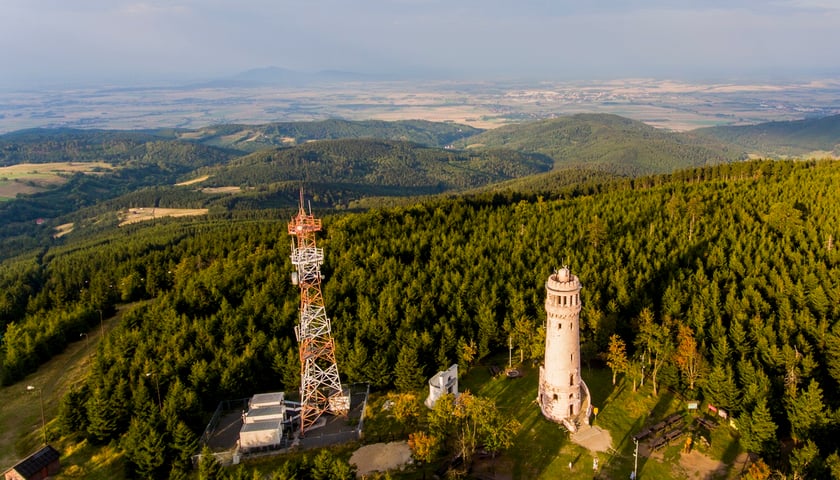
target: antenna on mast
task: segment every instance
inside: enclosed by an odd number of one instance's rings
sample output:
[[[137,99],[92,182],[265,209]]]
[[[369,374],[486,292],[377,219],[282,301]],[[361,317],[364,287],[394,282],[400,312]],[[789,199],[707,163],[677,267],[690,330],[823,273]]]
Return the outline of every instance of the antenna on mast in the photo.
[[[304,211],[303,189],[301,186],[299,210],[288,225],[288,234],[293,237],[292,244],[291,262],[296,269],[292,274],[292,283],[299,286],[301,295],[299,323],[294,329],[298,339],[301,368],[301,421],[300,426],[302,434],[314,424],[323,413],[329,412],[339,415],[346,415],[349,409],[349,396],[345,395],[340,382],[329,318],[327,317],[321,287],[322,276],[320,270],[324,257],[323,248],[316,248],[316,232],[321,230],[322,224],[320,219]]]
[[[301,184],[299,191],[299,211],[305,214],[304,209],[304,196],[303,185]],[[310,207],[310,211],[311,213],[311,209]]]

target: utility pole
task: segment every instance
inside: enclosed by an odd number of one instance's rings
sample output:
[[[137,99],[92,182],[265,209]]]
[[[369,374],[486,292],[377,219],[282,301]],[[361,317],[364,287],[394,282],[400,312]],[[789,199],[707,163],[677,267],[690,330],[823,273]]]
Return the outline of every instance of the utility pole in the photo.
[[[43,441],[44,445],[47,445],[47,436],[45,420],[44,406],[43,404],[42,389],[31,385],[26,386],[27,391],[33,391],[37,390],[39,397],[41,416],[42,421]]]
[[[510,334],[509,337],[509,369],[512,368],[512,340]]]
[[[631,477],[632,480],[636,480],[637,476],[638,454],[638,439],[634,439],[635,446],[634,459],[634,469],[633,473]]]
[[[162,404],[160,395],[159,384],[158,376],[156,372],[149,372],[151,373],[146,373],[145,376],[148,377],[153,376],[155,380],[156,391],[157,395],[158,403],[159,407],[159,411],[162,411]]]

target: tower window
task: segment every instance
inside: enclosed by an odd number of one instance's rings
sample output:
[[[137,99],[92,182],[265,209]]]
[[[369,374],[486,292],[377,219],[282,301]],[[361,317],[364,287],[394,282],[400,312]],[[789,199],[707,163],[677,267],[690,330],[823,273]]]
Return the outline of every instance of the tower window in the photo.
[[[574,374],[570,374],[570,386],[574,386]],[[571,399],[571,394],[570,397]]]

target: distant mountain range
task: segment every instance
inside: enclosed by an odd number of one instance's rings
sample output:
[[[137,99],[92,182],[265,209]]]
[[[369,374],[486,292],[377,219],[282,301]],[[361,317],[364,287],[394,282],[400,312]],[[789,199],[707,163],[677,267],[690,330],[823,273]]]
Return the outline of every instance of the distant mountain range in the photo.
[[[371,75],[337,70],[329,70],[314,72],[305,72],[272,66],[260,68],[251,69],[229,77],[221,78],[202,83],[198,86],[223,88],[230,87],[290,86],[300,86],[311,85],[315,83],[340,82],[370,81],[379,78]]]

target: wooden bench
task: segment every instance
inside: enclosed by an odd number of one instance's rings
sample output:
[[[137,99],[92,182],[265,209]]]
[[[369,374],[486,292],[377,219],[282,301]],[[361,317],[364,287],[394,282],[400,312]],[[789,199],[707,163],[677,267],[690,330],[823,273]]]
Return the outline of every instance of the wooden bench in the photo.
[[[669,442],[683,435],[684,434],[683,429],[679,428],[670,431],[664,435],[666,442]]]
[[[646,428],[634,435],[633,438],[634,441],[638,442],[645,439],[646,438],[651,435],[652,431],[651,428]]]
[[[699,424],[709,430],[710,430],[714,429],[717,425],[716,423],[710,420],[703,417],[697,417],[696,420]]]

